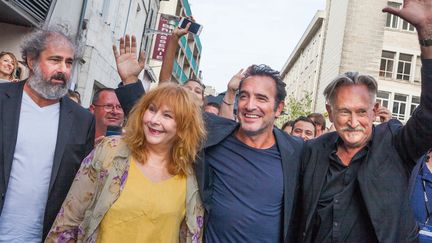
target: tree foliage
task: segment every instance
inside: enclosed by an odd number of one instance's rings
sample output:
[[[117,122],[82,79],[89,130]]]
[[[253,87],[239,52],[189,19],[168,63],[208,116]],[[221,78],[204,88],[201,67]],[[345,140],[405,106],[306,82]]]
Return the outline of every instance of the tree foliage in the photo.
[[[276,121],[276,125],[280,127],[282,125],[287,121],[292,120],[294,120],[300,116],[306,116],[312,113],[312,96],[311,92],[304,91],[304,95],[302,99],[297,99],[292,95],[289,96],[286,103],[284,110],[282,114]]]

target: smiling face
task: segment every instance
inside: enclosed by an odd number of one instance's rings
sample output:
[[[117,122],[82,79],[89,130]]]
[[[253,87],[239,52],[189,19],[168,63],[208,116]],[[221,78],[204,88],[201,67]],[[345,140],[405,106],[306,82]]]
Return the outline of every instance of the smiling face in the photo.
[[[293,128],[291,132],[292,135],[295,136],[302,138],[305,141],[309,140],[315,137],[315,128],[314,124],[311,123],[306,121],[302,121],[300,120],[295,123]]]
[[[96,125],[97,127],[101,127],[101,129],[106,130],[107,126],[121,126],[124,120],[124,113],[120,103],[114,91],[102,91],[99,95],[99,99],[97,100],[97,104],[92,104],[89,108],[91,112],[95,115]],[[113,109],[109,109],[110,106]]]
[[[329,114],[330,121],[332,122],[337,132],[343,141],[345,146],[351,148],[360,148],[366,145],[372,133],[372,127],[375,116],[375,112],[377,108],[377,103],[374,104],[366,85],[344,85],[337,88],[332,106],[328,105],[326,107]]]
[[[10,55],[6,54],[0,57],[0,75],[4,77],[11,77],[13,72],[15,69],[14,60]]]
[[[238,109],[238,116],[240,123],[239,133],[243,133],[247,136],[253,136],[263,134],[268,134],[272,133],[273,125],[275,119],[282,112],[283,106],[282,102],[276,105],[275,106],[276,87],[275,81],[271,78],[266,76],[251,76],[243,80],[239,94]]]
[[[144,113],[142,122],[143,126],[144,133],[148,146],[152,146],[165,147],[169,150],[172,146],[177,132],[177,122],[176,124],[174,113],[172,109],[166,105],[162,105],[159,107],[152,103]]]

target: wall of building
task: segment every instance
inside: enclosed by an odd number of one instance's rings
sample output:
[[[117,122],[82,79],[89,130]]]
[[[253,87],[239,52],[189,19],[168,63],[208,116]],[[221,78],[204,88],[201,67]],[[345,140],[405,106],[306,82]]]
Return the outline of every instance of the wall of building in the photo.
[[[318,79],[318,85],[316,95],[313,100],[314,106],[316,112],[325,112],[325,99],[322,94],[324,89],[330,81],[340,73],[340,68],[342,56],[342,51],[348,12],[348,1],[331,0],[327,0],[326,12],[327,12],[325,23],[325,31],[323,47],[323,56],[320,71],[320,75]]]
[[[349,1],[348,10],[347,21],[344,36],[340,73],[344,73],[350,71],[356,71],[360,73],[371,75],[375,77],[378,75],[383,39],[385,16],[380,10],[386,6],[386,2],[373,0],[357,1],[352,0]]]
[[[373,76],[378,82],[379,90],[377,100],[391,111],[394,117],[399,119],[403,122],[407,121],[414,108],[418,105],[420,93],[420,74],[421,66],[420,51],[418,45],[417,35],[414,28],[401,19],[391,15],[382,13],[380,10],[389,4],[395,5],[402,4],[402,0],[394,0],[390,2],[386,0],[344,1],[327,0],[326,15],[323,26],[323,37],[319,38],[322,44],[322,59],[320,64],[318,60],[318,76],[315,83],[316,87],[310,88],[315,92],[313,97],[314,105],[313,110],[317,112],[325,112],[325,100],[322,94],[328,83],[341,73],[349,71],[355,71]],[[308,72],[312,71],[306,64],[314,61],[307,54],[307,48],[315,37],[308,40],[303,38],[289,58],[282,72],[285,76],[288,94],[292,94],[298,99],[302,98],[301,91],[311,87],[304,84],[308,81]],[[315,34],[308,28],[305,34],[311,35]],[[388,55],[394,55],[389,59]]]
[[[0,28],[4,34],[0,35],[0,51],[4,51],[11,52],[15,55],[19,62],[25,61],[21,58],[20,46],[22,41],[29,32],[31,32],[31,28],[27,27],[9,24],[4,23],[0,23]],[[21,69],[21,79],[24,79],[28,77],[28,71],[25,65],[20,63],[19,66]]]
[[[18,60],[22,60],[21,58],[20,49],[20,45],[23,39],[32,29],[28,27],[26,27],[15,25],[3,23],[0,23],[0,30],[1,28],[3,34],[0,35],[0,50],[2,51],[6,51],[14,53]]]
[[[69,34],[73,36],[79,32],[78,27],[79,29],[79,22],[81,14],[83,10],[83,0],[72,0],[74,1],[66,0],[55,0],[50,12],[46,20],[49,25],[60,25],[67,29]]]
[[[391,16],[389,22],[387,22],[389,16],[386,14],[384,15],[385,21],[383,24],[384,35],[381,47],[381,51],[386,51],[394,53],[393,64],[393,68],[388,71],[385,67],[387,73],[382,73],[382,64],[378,68],[379,72],[376,76],[379,84],[379,88],[378,101],[383,105],[387,107],[392,111],[393,117],[397,118],[406,123],[414,108],[419,104],[418,100],[420,96],[421,64],[420,53],[417,34],[413,27],[403,29],[404,21],[396,16]],[[399,75],[400,73],[398,68],[400,65],[401,55],[407,55],[411,56],[409,63],[409,72],[402,79]],[[401,0],[394,0],[391,4],[402,4]],[[381,56],[382,52],[380,54],[381,63],[385,60]],[[387,0],[382,3],[388,4]]]
[[[115,0],[95,0],[90,2],[85,15],[86,27],[83,37],[84,42],[83,55],[83,59],[78,68],[78,78],[77,89],[82,95],[82,102],[84,106],[88,106],[95,90],[102,87],[116,87],[121,80],[118,75],[112,49],[113,44],[119,45],[119,39],[126,34],[135,35],[137,40],[137,46],[140,48],[149,5],[145,6],[142,1],[136,0],[125,1]]]
[[[296,54],[289,61],[289,67],[285,67],[288,69],[282,71],[284,81],[287,85],[287,95],[296,97],[298,99],[303,98],[307,93],[315,97],[315,88],[317,81],[321,57],[322,36],[323,34],[322,19],[316,16],[311,24],[318,26],[311,26],[314,28],[305,33],[305,38],[301,40],[301,45],[296,48]]]

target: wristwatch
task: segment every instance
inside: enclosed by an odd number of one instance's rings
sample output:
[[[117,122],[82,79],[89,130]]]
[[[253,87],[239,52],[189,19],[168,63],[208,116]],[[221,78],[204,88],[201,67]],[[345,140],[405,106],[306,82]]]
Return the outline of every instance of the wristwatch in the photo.
[[[419,40],[420,45],[425,47],[432,46],[432,39],[426,39],[422,40]]]

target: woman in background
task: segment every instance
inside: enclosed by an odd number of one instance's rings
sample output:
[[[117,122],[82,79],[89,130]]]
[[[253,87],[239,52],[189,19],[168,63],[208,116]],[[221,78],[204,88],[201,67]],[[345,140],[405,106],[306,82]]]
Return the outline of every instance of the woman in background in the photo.
[[[192,165],[205,134],[201,111],[198,103],[189,92],[178,85],[170,83],[160,86],[144,95],[133,108],[125,128],[125,135],[105,138],[88,157],[84,160],[58,215],[47,237],[46,242],[82,241],[87,242],[180,242],[201,242],[204,211],[199,197],[197,184]]]
[[[15,77],[15,73],[18,66],[18,63],[16,58],[13,53],[9,52],[0,52],[0,83],[16,81],[18,77]]]

